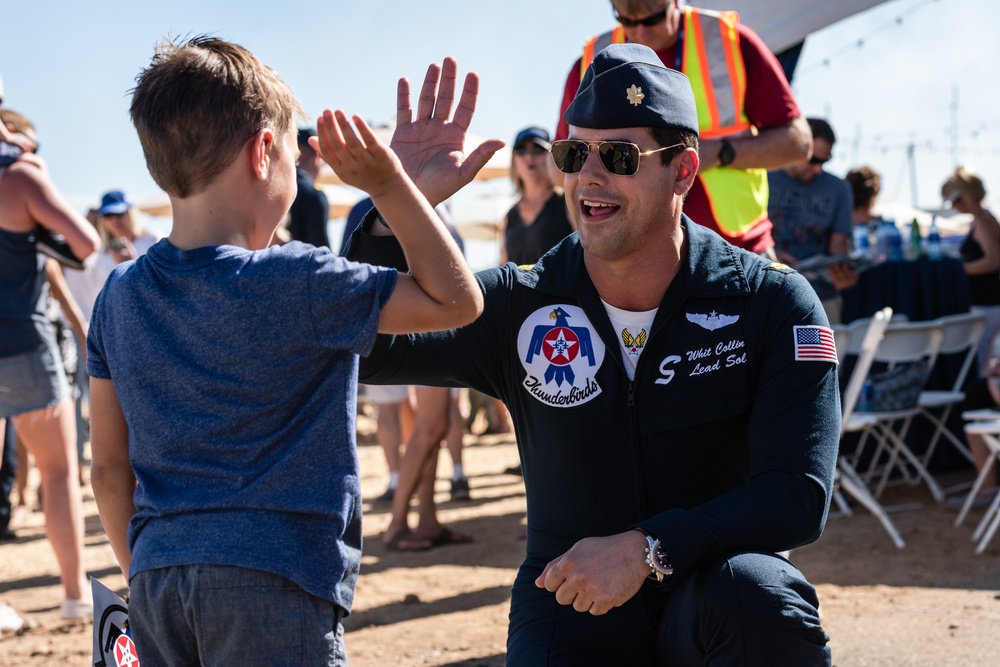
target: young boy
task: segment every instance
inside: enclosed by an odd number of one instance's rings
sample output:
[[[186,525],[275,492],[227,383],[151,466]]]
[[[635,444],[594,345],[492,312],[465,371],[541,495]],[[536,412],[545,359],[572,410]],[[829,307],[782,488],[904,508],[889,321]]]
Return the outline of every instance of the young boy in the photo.
[[[123,263],[111,274],[95,305],[88,344],[92,396],[92,483],[105,529],[130,588],[130,624],[144,665],[211,664],[345,665],[341,618],[350,611],[361,554],[361,508],[354,436],[358,355],[368,353],[377,332],[402,333],[461,326],[482,312],[481,290],[452,239],[388,148],[355,116],[359,139],[343,111],[327,112],[319,119],[317,149],[346,183],[367,190],[405,248],[411,276],[347,261],[322,248],[295,243],[269,248],[272,235],[296,196],[296,117],[301,105],[280,78],[242,47],[214,38],[196,37],[182,44],[162,44],[136,83],[131,111],[152,177],[170,196],[174,216],[171,234],[134,262]]]

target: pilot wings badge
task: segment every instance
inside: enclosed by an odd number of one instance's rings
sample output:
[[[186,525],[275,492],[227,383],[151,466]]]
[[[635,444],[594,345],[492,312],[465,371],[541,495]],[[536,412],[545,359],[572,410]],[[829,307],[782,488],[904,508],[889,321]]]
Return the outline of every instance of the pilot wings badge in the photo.
[[[739,315],[728,315],[720,314],[715,311],[713,311],[708,314],[687,313],[686,316],[689,321],[707,330],[712,331],[719,329],[739,321]]]

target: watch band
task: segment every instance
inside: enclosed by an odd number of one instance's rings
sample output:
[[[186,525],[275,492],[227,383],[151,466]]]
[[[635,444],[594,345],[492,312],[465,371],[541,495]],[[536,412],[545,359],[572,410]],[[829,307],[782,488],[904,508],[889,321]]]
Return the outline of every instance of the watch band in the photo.
[[[660,547],[660,541],[647,534],[645,536],[647,543],[645,562],[650,568],[652,572],[648,576],[649,579],[654,579],[658,582],[663,582],[664,578],[672,576],[674,571],[668,557],[663,552]]]

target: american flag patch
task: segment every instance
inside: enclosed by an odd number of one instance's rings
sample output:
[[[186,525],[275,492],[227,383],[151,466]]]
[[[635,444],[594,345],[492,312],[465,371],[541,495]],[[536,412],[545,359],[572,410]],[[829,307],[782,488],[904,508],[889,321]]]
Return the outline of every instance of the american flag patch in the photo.
[[[796,361],[829,361],[835,364],[839,362],[836,349],[833,332],[830,328],[813,325],[806,326],[794,326],[794,345]]]

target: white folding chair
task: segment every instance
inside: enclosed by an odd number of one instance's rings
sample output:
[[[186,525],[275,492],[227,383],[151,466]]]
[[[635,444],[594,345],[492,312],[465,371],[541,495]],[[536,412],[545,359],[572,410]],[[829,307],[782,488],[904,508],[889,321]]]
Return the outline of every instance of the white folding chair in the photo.
[[[883,335],[892,315],[892,308],[884,308],[862,323],[833,327],[841,367],[849,354],[856,353],[858,357],[846,385],[842,402],[842,435],[850,429],[859,430],[865,425],[875,426],[875,418],[855,413],[855,406]],[[838,459],[835,481],[839,487],[868,509],[880,522],[897,548],[903,548],[906,544],[885,509],[872,494],[851,463],[841,454]],[[853,512],[835,485],[834,500],[843,514],[850,516]]]
[[[989,457],[982,467],[970,493],[962,507],[954,525],[960,525],[964,520],[974,501],[993,467],[1000,459],[1000,421],[974,421],[965,425],[965,432],[970,435],[979,435],[986,445],[989,451]],[[1000,488],[997,492],[972,536],[972,540],[979,540],[976,550],[977,555],[982,553],[990,542],[1000,526]]]
[[[869,435],[873,435],[878,446],[863,477],[870,484],[876,475],[878,480],[874,493],[875,498],[880,497],[893,471],[898,470],[907,480],[924,479],[937,503],[944,502],[945,494],[920,460],[906,444],[905,437],[913,417],[920,413],[916,395],[912,404],[855,414],[854,422],[845,427],[850,431],[859,430],[862,434],[851,462],[857,467]],[[935,321],[890,323],[876,352],[873,362],[884,364],[887,370],[911,368],[916,375],[913,380],[923,390],[938,354],[943,337],[942,327]],[[856,419],[861,416],[874,420],[874,424]],[[884,452],[887,459],[884,465],[879,464]],[[910,473],[907,465],[913,468],[916,477]],[[900,424],[898,430],[893,426]]]
[[[969,462],[974,464],[974,459],[967,445],[952,433],[946,425],[954,405],[962,403],[966,397],[963,388],[969,370],[975,360],[980,340],[985,329],[985,319],[981,314],[966,313],[938,318],[942,327],[943,338],[939,354],[939,361],[943,355],[964,354],[963,362],[950,389],[922,391],[919,397],[920,414],[934,425],[935,430],[921,459],[922,466],[927,467],[934,453],[940,437],[944,436]]]

